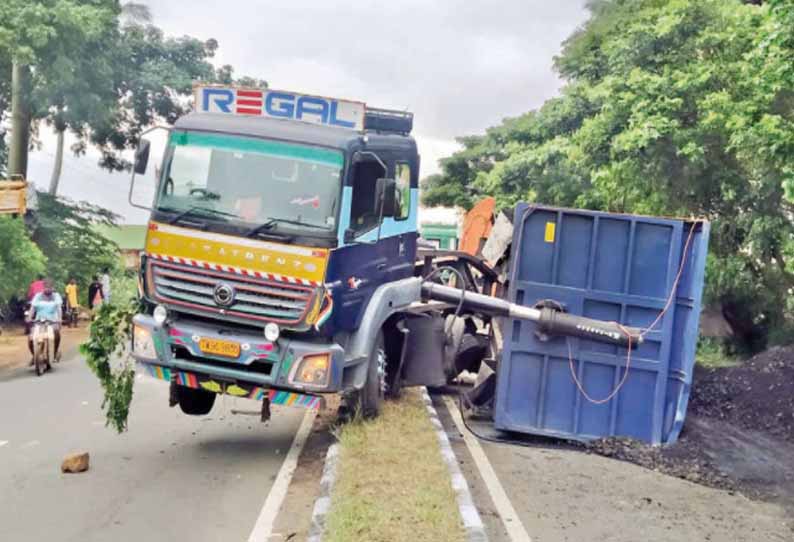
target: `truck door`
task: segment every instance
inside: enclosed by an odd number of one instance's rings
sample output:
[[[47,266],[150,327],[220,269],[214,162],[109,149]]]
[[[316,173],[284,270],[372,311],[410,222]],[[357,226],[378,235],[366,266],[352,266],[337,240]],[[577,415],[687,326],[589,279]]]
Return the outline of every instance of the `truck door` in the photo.
[[[416,202],[411,201],[417,191],[411,189],[415,185],[416,163],[401,157],[405,154],[374,150],[380,160],[365,154],[353,163],[348,185],[349,213],[344,207],[340,222],[346,225],[339,248],[335,250],[330,265],[328,280],[342,280],[350,288],[345,288],[341,303],[343,327],[355,328],[361,311],[376,288],[384,283],[411,276],[413,271],[416,241]],[[380,220],[375,203],[375,188],[377,179],[385,177],[396,179],[398,207],[394,217],[386,217]]]
[[[413,273],[415,249],[416,225],[415,206],[411,200],[415,191],[411,191],[414,170],[410,161],[401,153],[390,151],[381,151],[376,153],[386,167],[385,171],[377,161],[363,161],[355,164],[353,178],[353,191],[350,222],[351,228],[362,233],[355,238],[359,242],[372,243],[373,255],[381,283],[409,276]],[[376,180],[383,176],[395,179],[397,194],[397,208],[394,217],[384,217],[380,222],[374,202]]]

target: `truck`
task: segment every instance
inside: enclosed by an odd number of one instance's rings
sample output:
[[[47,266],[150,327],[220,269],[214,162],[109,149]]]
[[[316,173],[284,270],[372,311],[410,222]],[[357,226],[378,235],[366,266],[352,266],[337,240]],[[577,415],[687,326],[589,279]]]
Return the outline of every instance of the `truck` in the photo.
[[[475,370],[491,350],[488,328],[491,318],[504,317],[531,321],[545,333],[579,337],[632,349],[643,339],[639,331],[614,322],[581,317],[553,305],[527,306],[494,296],[496,276],[486,263],[467,254],[421,249],[417,227],[420,158],[414,138],[412,113],[371,107],[360,102],[276,90],[196,85],[194,111],[178,119],[169,131],[152,204],[138,278],[142,310],[133,318],[132,355],[146,373],[170,383],[170,404],[193,416],[209,413],[219,393],[261,402],[258,412],[265,421],[273,404],[319,409],[328,394],[340,394],[348,408],[375,417],[385,396],[398,393],[403,385],[439,385],[463,368]],[[136,175],[147,172],[151,143],[143,138],[136,152],[130,192],[131,204]],[[450,336],[457,334],[455,352],[449,353]]]

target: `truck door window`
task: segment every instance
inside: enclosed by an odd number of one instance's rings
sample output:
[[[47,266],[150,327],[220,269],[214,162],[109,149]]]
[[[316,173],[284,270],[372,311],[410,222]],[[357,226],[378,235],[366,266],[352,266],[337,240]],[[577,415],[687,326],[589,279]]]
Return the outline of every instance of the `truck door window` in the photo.
[[[355,164],[353,179],[350,226],[354,231],[361,232],[369,230],[378,225],[378,215],[374,210],[375,187],[377,179],[387,174],[376,161],[363,161]]]
[[[398,220],[409,218],[411,200],[410,184],[411,169],[409,164],[405,162],[397,162],[395,169],[395,174],[398,204],[397,213],[394,218]]]

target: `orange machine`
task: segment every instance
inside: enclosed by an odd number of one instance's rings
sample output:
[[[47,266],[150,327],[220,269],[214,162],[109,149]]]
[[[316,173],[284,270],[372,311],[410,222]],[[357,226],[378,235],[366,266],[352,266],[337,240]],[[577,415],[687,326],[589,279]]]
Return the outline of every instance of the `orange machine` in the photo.
[[[459,250],[474,256],[478,255],[481,249],[483,244],[488,237],[492,229],[496,199],[492,197],[487,197],[478,202],[466,215],[464,219],[461,239]]]

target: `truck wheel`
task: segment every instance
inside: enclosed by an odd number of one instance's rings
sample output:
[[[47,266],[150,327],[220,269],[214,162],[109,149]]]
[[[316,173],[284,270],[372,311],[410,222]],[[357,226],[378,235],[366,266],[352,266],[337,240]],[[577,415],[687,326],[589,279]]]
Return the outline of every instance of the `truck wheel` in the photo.
[[[212,392],[180,386],[178,390],[178,402],[181,409],[185,414],[192,415],[206,415],[211,411],[216,398],[216,394]]]
[[[367,362],[367,377],[363,388],[356,393],[354,407],[366,418],[373,418],[379,415],[386,388],[386,357],[384,343],[383,333],[379,332],[374,345]]]

